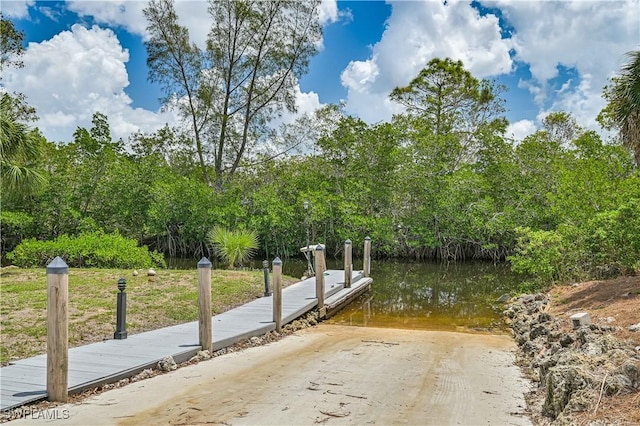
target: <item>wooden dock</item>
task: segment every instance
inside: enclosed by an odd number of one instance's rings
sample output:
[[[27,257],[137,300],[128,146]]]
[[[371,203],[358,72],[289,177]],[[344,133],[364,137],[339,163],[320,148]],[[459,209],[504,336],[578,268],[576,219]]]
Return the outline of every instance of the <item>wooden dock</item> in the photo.
[[[69,349],[68,388],[70,394],[132,376],[147,368],[154,368],[160,360],[167,356],[172,356],[176,363],[187,361],[200,350],[198,320],[178,325],[132,335],[123,340],[109,340]],[[236,308],[212,317],[213,350],[218,350],[255,336],[260,336],[275,329],[273,318],[273,296],[260,298]],[[47,360],[45,354],[13,362],[8,366],[0,368],[0,410],[7,410],[47,398]],[[372,279],[364,276],[363,271],[353,271],[351,288],[344,288],[344,270],[327,270],[325,274],[325,306],[321,311],[321,316],[329,317],[350,301],[370,288]],[[290,322],[317,307],[315,276],[285,288],[282,293],[282,307],[283,325]]]

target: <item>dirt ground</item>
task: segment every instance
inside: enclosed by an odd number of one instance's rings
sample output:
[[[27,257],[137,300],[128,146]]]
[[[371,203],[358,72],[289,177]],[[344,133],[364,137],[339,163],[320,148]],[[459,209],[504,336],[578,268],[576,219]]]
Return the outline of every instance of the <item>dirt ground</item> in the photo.
[[[54,423],[83,425],[112,424],[134,425],[151,424],[294,424],[298,425],[327,424],[495,424],[528,425],[524,396],[529,386],[514,363],[515,344],[508,335],[471,334],[435,331],[417,331],[351,327],[324,324],[303,330],[276,342],[221,356],[100,394],[80,402],[56,407],[58,420],[49,420]],[[22,419],[10,424],[44,424],[44,420]]]
[[[580,312],[588,312],[593,322],[612,325],[621,328],[614,334],[621,339],[628,340],[635,346],[640,345],[640,333],[628,331],[629,326],[640,323],[640,276],[633,276],[604,281],[591,281],[578,284],[554,287],[551,292],[553,303],[550,309],[552,315],[568,319],[571,315]],[[566,325],[570,329],[571,323],[567,319]]]
[[[571,330],[570,316],[579,312],[588,312],[593,323],[613,325],[619,328],[613,333],[617,338],[627,341],[631,346],[640,350],[640,332],[633,332],[629,330],[629,326],[640,323],[640,276],[633,276],[604,281],[591,281],[578,284],[556,287],[550,291],[553,301],[550,308],[550,313],[559,318],[566,318],[566,329]],[[602,424],[612,424],[623,425],[640,424],[640,392],[609,397],[603,399],[597,412],[591,412],[575,413],[574,417],[577,424],[587,424],[598,421]]]

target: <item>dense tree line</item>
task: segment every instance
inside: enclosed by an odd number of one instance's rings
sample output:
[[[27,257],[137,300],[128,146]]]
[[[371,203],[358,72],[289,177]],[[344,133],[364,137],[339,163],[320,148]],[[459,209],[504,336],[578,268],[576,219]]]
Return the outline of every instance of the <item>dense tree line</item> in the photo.
[[[329,106],[276,131],[265,131],[262,110],[250,113],[249,100],[235,98],[257,122],[243,127],[248,115],[231,127],[248,130],[222,134],[221,123],[233,119],[228,110],[217,113],[218,127],[205,138],[193,132],[206,121],[207,100],[219,98],[197,82],[198,109],[192,109],[193,126],[160,129],[152,134],[135,133],[126,141],[113,141],[106,116],[96,112],[90,129],[78,128],[70,142],[57,144],[46,140],[35,130],[19,128],[26,140],[2,138],[3,169],[13,158],[36,179],[25,179],[22,186],[3,177],[1,223],[3,256],[25,238],[45,240],[91,232],[117,233],[171,256],[212,256],[213,250],[206,236],[216,227],[251,230],[258,235],[260,251],[267,257],[297,256],[309,230],[312,243],[325,242],[329,255],[339,256],[345,239],[359,241],[368,235],[374,239],[374,256],[451,260],[474,259],[511,260],[514,268],[552,281],[627,272],[640,269],[640,174],[634,160],[634,125],[615,121],[622,101],[619,91],[608,89],[610,104],[600,117],[611,129],[622,130],[622,137],[605,141],[595,132],[581,129],[569,114],[559,111],[546,116],[543,128],[517,143],[507,138],[503,89],[490,81],[476,79],[460,62],[434,58],[408,86],[394,89],[389,98],[406,106],[406,112],[386,122],[371,125],[343,113],[337,105]],[[8,157],[9,140],[34,149],[16,157]],[[151,39],[159,61],[168,53],[157,34]],[[237,155],[224,159],[215,155],[223,140]],[[147,14],[171,7],[171,1],[151,2]],[[211,11],[232,16],[241,12],[228,2],[227,9]],[[636,117],[640,107],[624,105],[627,117]],[[194,55],[194,48],[184,39],[180,47]],[[173,22],[164,24],[183,35]],[[231,88],[229,80],[216,88]],[[622,75],[613,85],[629,80]],[[211,55],[221,53],[210,44]],[[286,96],[275,107],[284,108]],[[260,13],[280,13],[259,9]]]

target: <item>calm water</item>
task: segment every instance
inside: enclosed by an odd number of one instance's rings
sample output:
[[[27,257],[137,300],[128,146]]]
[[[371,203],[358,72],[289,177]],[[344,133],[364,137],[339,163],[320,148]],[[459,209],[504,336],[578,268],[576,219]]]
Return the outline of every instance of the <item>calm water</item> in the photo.
[[[328,322],[346,325],[434,330],[486,330],[499,331],[505,329],[501,317],[501,305],[495,302],[498,297],[518,287],[521,279],[510,272],[506,265],[494,265],[490,263],[458,263],[454,264],[395,262],[373,261],[371,275],[374,279],[371,291],[359,298],[334,317]]]
[[[347,307],[328,321],[329,323],[358,326],[384,327],[433,330],[485,330],[500,331],[504,327],[501,317],[501,305],[495,302],[498,297],[518,287],[522,279],[509,271],[508,265],[495,265],[491,263],[471,262],[444,264],[427,262],[391,261],[373,260],[371,274],[374,280],[370,291],[354,301]],[[290,259],[283,262],[283,273],[292,276],[301,277],[306,269],[306,260]],[[182,262],[170,260],[169,265],[173,268],[195,268],[197,261],[193,260]],[[343,269],[341,260],[327,259],[328,269]],[[262,269],[262,261],[254,261],[249,267]],[[362,269],[362,260],[354,260],[354,269]]]

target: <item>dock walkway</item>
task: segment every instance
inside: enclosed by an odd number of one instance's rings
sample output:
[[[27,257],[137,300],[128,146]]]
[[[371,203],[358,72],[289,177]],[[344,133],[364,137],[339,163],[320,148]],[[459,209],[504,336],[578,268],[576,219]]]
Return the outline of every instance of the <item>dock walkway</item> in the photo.
[[[186,323],[132,335],[122,340],[108,340],[69,349],[69,367],[68,374],[69,392],[74,393],[132,376],[147,368],[154,368],[165,356],[172,356],[176,363],[187,361],[200,350],[198,321]],[[273,318],[273,296],[258,298],[241,306],[212,317],[213,350],[218,350],[255,336],[260,336],[275,329]],[[47,366],[46,354],[25,359],[11,362],[8,366],[0,368],[0,410],[7,410],[47,398],[46,388]],[[363,276],[363,271],[353,271],[351,288],[344,288],[344,270],[327,270],[325,274],[325,300],[326,316],[330,315],[346,303],[369,288],[373,279]],[[315,289],[315,276],[287,287],[282,292],[282,312],[283,324],[287,324],[315,308],[317,304]]]

